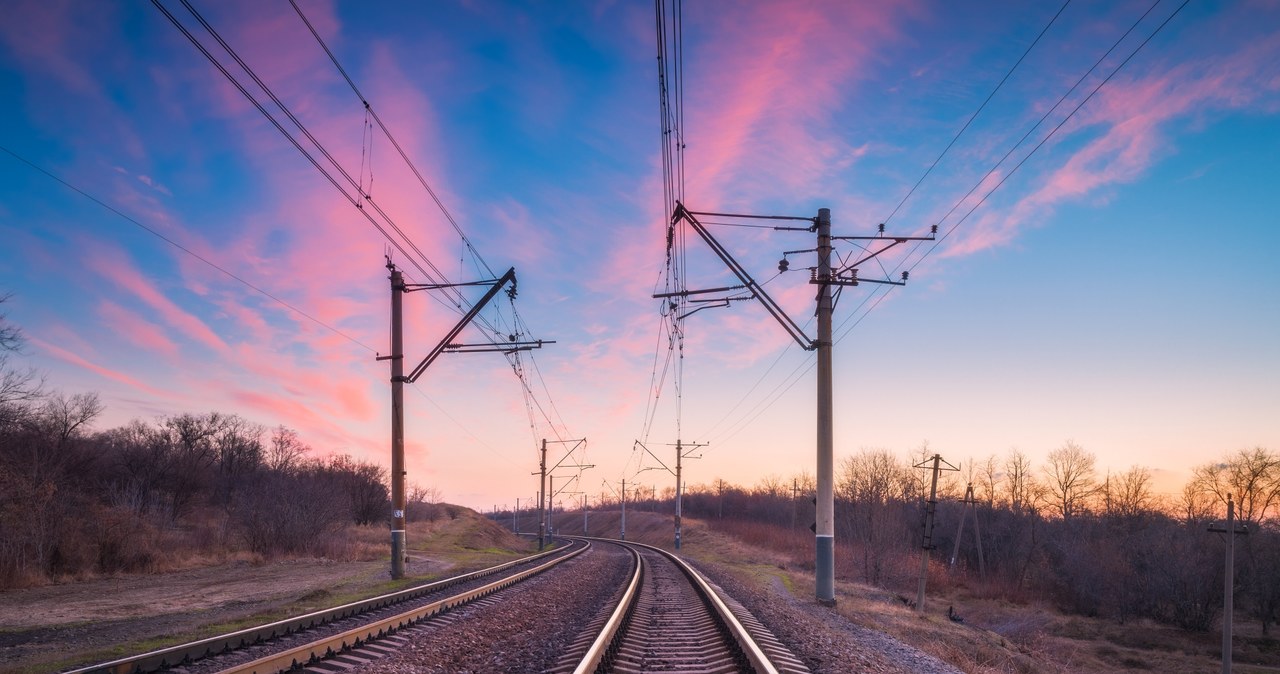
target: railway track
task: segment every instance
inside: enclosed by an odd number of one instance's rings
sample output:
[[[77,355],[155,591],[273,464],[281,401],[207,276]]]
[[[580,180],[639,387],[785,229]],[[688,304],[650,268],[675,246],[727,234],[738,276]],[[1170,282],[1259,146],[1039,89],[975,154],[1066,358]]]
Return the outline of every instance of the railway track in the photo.
[[[345,671],[543,671],[558,674],[597,672],[747,672],[796,674],[810,671],[741,606],[721,595],[683,560],[662,550],[641,544],[601,539],[576,539],[561,553],[539,555],[478,573],[485,577],[443,581],[449,588],[422,587],[396,594],[418,593],[411,603],[389,602],[351,618],[329,615],[327,628],[305,630],[300,624],[320,619],[316,614],[80,670],[73,674],[163,671],[271,674],[286,671],[330,672]],[[355,604],[321,613],[354,612]],[[555,574],[541,573],[563,564]]]
[[[810,670],[737,602],[726,602],[705,579],[679,557],[660,549],[641,544],[610,541],[628,548],[634,559],[633,571],[626,590],[583,654],[568,653],[551,672],[558,674],[597,672],[625,674],[644,672],[697,672],[709,674],[743,672],[800,674]]]
[[[69,671],[64,674],[144,674],[181,668],[185,672],[279,671],[292,667],[293,662],[304,663],[370,640],[371,636],[390,633],[398,625],[406,624],[405,616],[418,613],[418,618],[458,606],[523,580],[585,552],[591,545],[585,541],[574,541],[570,545],[491,567],[384,595],[221,635]],[[245,659],[254,662],[278,657],[286,653],[295,659],[279,669],[242,669]],[[293,652],[322,643],[328,650],[298,658]],[[245,657],[246,653],[260,654],[270,650],[274,655],[266,657]],[[300,646],[289,646],[299,642],[307,642]]]

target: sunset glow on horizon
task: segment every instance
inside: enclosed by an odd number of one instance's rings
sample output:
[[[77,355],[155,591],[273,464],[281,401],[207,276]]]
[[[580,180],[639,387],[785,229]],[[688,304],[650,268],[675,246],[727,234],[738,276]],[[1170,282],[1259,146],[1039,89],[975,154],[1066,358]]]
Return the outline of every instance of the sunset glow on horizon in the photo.
[[[811,217],[830,207],[836,233],[921,235],[940,223],[937,249],[901,246],[883,264],[913,269],[906,287],[845,287],[835,311],[836,458],[878,447],[906,455],[925,444],[955,464],[1021,449],[1036,463],[1069,440],[1096,454],[1100,471],[1150,467],[1160,491],[1177,491],[1193,467],[1254,446],[1280,447],[1280,2],[1162,2],[1123,40],[1152,2],[1071,2],[931,172],[933,163],[1059,10],[1057,3],[986,2],[984,11],[924,0],[904,3],[779,2],[687,3],[683,20],[686,201],[693,210]],[[684,470],[688,485],[814,473],[814,355],[800,349],[755,301],[702,311],[687,318],[680,414],[669,380],[642,439],[666,349],[654,289],[666,259],[652,3],[340,3],[300,0],[302,9],[493,273],[517,269],[519,318],[546,347],[521,356],[528,396],[503,354],[444,354],[406,394],[408,480],[475,509],[527,504],[535,494],[539,439],[588,439],[583,490],[593,499],[623,478],[662,490],[674,481],[633,444],[710,443]],[[0,309],[29,339],[21,362],[43,370],[52,389],[99,392],[106,409],[95,429],[179,413],[230,412],[265,426],[290,426],[320,455],[343,453],[389,466],[390,454],[389,345],[386,255],[413,277],[417,270],[151,3],[20,2],[0,26],[0,149],[0,296],[13,293]],[[192,3],[450,282],[489,278],[287,1]],[[813,317],[812,252],[788,256],[796,273],[777,274],[781,253],[815,247],[809,232],[718,226],[714,232],[802,326]],[[446,296],[422,291],[405,296],[406,367],[411,369],[459,318]],[[701,241],[688,240],[689,284],[724,286],[732,278]],[[179,3],[160,2],[208,45],[217,45]],[[510,321],[510,303],[501,295],[484,320]]]

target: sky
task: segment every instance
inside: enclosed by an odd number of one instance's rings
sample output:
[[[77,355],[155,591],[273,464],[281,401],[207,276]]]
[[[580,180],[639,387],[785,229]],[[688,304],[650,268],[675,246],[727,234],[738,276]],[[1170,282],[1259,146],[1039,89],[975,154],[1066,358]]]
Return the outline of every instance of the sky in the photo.
[[[500,353],[444,354],[406,391],[407,479],[479,510],[533,500],[539,440],[551,438],[551,462],[586,437],[581,487],[593,500],[622,481],[667,488],[674,479],[635,445],[639,439],[670,465],[676,440],[709,444],[684,463],[687,484],[757,481],[815,471],[815,362],[753,301],[686,317],[680,384],[656,375],[668,351],[654,290],[665,272],[665,221],[654,6],[644,2],[298,3],[430,190],[425,189],[288,2],[191,2],[194,8],[371,199],[355,207],[152,3],[15,1],[0,29],[0,286],[6,314],[29,338],[23,359],[63,392],[97,391],[106,407],[97,429],[174,414],[218,411],[295,429],[316,452],[390,464],[389,352],[388,254],[416,283],[489,280],[514,266],[519,284],[514,306],[503,294],[480,315],[499,332],[549,341],[514,364]],[[1106,1],[1044,2],[921,2],[685,2],[682,19],[684,200],[692,210],[810,217],[829,207],[836,235],[922,235],[938,224],[941,242],[900,246],[859,271],[867,279],[910,268],[908,285],[845,287],[835,311],[835,446],[838,459],[866,449],[936,452],[959,465],[1020,449],[1036,462],[1070,441],[1095,454],[1101,471],[1148,466],[1163,491],[1176,491],[1194,467],[1256,445],[1280,452],[1280,7],[1274,0],[1158,2]],[[713,233],[813,337],[812,252],[790,255],[792,273],[776,273],[782,252],[814,248],[812,233],[714,225]],[[458,310],[440,290],[405,295],[406,363],[418,362],[458,319]],[[326,161],[178,1],[159,3],[226,65],[324,166]],[[691,234],[683,247],[687,288],[724,286],[725,267]],[[419,250],[396,250],[365,215],[376,204]],[[471,326],[461,340],[485,341],[484,326]]]

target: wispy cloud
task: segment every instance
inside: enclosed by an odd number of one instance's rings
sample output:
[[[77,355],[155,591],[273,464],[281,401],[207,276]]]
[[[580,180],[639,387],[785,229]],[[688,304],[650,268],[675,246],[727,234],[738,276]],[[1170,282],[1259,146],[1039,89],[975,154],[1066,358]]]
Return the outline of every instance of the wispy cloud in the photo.
[[[30,337],[31,343],[41,350],[64,362],[87,370],[107,379],[121,383],[158,398],[172,397],[172,393],[155,387],[121,372],[96,364],[73,352],[38,338]]]
[[[961,235],[944,251],[946,256],[967,255],[1006,244],[1061,203],[1099,196],[1105,200],[1105,188],[1138,180],[1160,159],[1177,151],[1174,130],[1194,126],[1223,111],[1255,109],[1261,111],[1274,110],[1280,101],[1280,75],[1275,64],[1280,63],[1280,34],[1243,44],[1238,49],[1188,62],[1154,73],[1113,80],[1082,108],[1077,118],[1070,121],[1052,143],[1059,146],[1087,137],[1083,147],[1069,155],[1061,166],[1052,170],[1039,186],[1005,212],[984,214],[976,223],[960,230]]]

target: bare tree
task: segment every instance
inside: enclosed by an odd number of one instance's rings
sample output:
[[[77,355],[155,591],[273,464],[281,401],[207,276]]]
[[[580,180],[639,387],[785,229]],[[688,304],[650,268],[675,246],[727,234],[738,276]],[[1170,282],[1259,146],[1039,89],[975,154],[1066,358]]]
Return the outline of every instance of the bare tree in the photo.
[[[793,475],[793,484],[797,490],[802,494],[809,494],[816,491],[816,477],[806,469],[798,473]]]
[[[1154,497],[1151,490],[1151,474],[1149,469],[1135,465],[1126,471],[1115,475],[1109,473],[1102,487],[1105,505],[1105,512],[1108,516],[1119,517],[1136,517],[1152,511],[1155,507]]]
[[[772,499],[777,499],[781,498],[783,494],[789,491],[780,476],[776,474],[768,474],[761,478],[755,487],[755,491]]]
[[[1176,505],[1177,512],[1184,524],[1189,525],[1203,522],[1212,518],[1214,514],[1213,497],[1205,493],[1193,481],[1184,485]]]
[[[977,484],[980,492],[987,502],[988,508],[995,508],[996,494],[1004,477],[997,455],[991,454],[983,461],[977,464],[976,472],[977,476]]]
[[[1268,511],[1280,506],[1280,457],[1260,446],[1249,450],[1240,450],[1223,462],[1203,465],[1193,470],[1192,486],[1201,493],[1212,496],[1220,506],[1225,506],[1229,495],[1234,495],[1237,514],[1240,519],[1255,524],[1265,521]]]
[[[274,471],[285,473],[292,471],[300,466],[305,455],[312,449],[300,440],[297,432],[282,425],[272,430],[264,459],[267,468]]]
[[[884,449],[864,450],[842,460],[836,487],[838,497],[852,505],[851,526],[854,538],[861,542],[864,578],[868,583],[879,583],[882,579],[888,558],[895,542],[905,541],[904,524],[898,506],[911,497],[915,487],[915,475],[889,451]]]
[[[26,339],[19,327],[9,322],[6,314],[0,313],[0,423],[4,423],[15,418],[20,410],[13,408],[14,404],[32,401],[40,398],[43,387],[43,379],[34,368],[21,369],[10,367],[8,362],[11,355],[20,353]],[[12,294],[0,295],[0,305],[9,300]]]
[[[1015,448],[1010,451],[1005,461],[1004,467],[1005,479],[1005,491],[1008,505],[1014,513],[1021,514],[1033,509],[1038,499],[1038,485],[1033,474],[1033,468],[1029,458],[1019,450]]]
[[[429,504],[434,505],[442,502],[442,491],[437,487],[431,486],[427,487],[421,486],[415,483],[411,483],[408,490],[407,501],[417,503]]]
[[[1064,446],[1050,452],[1048,456],[1048,465],[1043,468],[1045,479],[1045,491],[1043,499],[1049,509],[1056,512],[1065,520],[1087,511],[1090,500],[1098,490],[1095,473],[1095,456],[1070,440]]]

